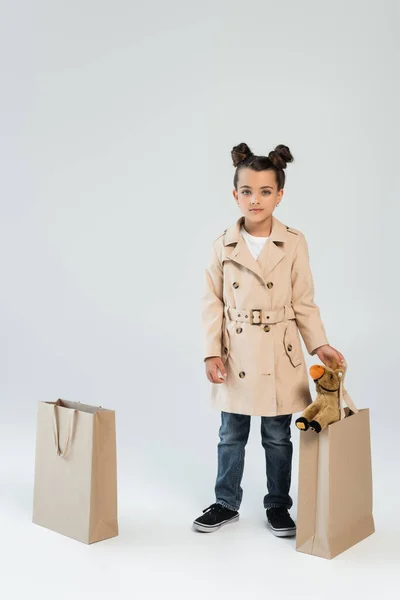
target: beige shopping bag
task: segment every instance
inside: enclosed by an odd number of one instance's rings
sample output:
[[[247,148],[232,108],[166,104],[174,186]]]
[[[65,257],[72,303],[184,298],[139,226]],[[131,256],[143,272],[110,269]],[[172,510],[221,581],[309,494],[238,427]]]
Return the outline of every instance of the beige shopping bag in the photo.
[[[116,441],[115,411],[98,407],[59,399],[55,402],[39,402],[37,418],[33,519],[34,523],[88,544],[113,537],[118,535]]]
[[[373,513],[373,495],[369,412],[367,408],[358,410],[343,385],[344,376],[342,377],[339,393],[339,401],[341,420],[330,425],[319,433],[309,430],[300,433],[300,441],[296,546],[297,551],[324,558],[331,559],[375,532]]]

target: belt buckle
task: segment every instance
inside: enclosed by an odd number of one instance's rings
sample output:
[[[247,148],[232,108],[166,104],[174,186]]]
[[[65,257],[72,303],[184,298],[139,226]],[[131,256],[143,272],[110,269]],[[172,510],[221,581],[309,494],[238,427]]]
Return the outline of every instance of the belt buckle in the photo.
[[[257,325],[262,324],[262,309],[251,309],[250,312],[250,324],[253,325]],[[255,322],[254,321],[254,312],[258,312],[260,313],[259,317],[259,321]]]

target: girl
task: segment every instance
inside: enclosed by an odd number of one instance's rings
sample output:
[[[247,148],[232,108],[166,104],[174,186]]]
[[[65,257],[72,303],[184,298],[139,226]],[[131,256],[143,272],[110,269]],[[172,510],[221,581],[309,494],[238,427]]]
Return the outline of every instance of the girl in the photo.
[[[202,320],[205,337],[205,367],[207,377],[212,384],[211,397],[213,406],[221,411],[218,450],[218,467],[215,488],[216,500],[193,523],[194,530],[214,532],[223,525],[238,521],[243,492],[241,485],[244,467],[245,449],[249,434],[251,416],[261,416],[261,442],[265,452],[268,493],[263,498],[268,523],[273,533],[279,536],[295,535],[296,527],[288,511],[293,503],[289,493],[291,478],[292,448],[290,427],[293,413],[302,411],[312,402],[305,359],[302,348],[299,331],[310,356],[316,354],[325,365],[343,364],[344,356],[329,344],[318,306],[314,303],[314,289],[306,239],[301,231],[285,225],[272,214],[283,198],[286,163],[294,161],[288,146],[278,145],[267,157],[254,155],[246,143],[233,147],[231,154],[235,170],[233,194],[242,216],[213,242],[211,259],[205,273],[205,289],[202,301]]]

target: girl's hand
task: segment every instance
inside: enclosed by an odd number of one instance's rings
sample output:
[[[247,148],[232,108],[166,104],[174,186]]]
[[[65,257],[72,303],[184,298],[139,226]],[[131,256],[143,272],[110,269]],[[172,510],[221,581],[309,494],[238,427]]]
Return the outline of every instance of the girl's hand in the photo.
[[[328,344],[326,344],[317,348],[315,352],[321,361],[327,366],[331,368],[336,368],[342,366],[344,363],[344,356],[337,350]]]
[[[209,381],[213,383],[224,383],[225,379],[219,377],[218,372],[219,370],[223,377],[226,377],[226,371],[223,362],[220,357],[208,357],[205,361],[206,374]]]

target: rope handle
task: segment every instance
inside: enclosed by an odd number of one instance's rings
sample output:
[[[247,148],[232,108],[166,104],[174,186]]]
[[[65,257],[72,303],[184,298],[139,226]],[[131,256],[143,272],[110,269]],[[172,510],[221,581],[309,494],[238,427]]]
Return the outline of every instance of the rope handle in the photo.
[[[359,411],[355,405],[352,399],[344,387],[344,380],[347,370],[347,363],[345,360],[343,364],[338,367],[342,370],[342,374],[338,376],[340,377],[339,384],[339,396],[338,405],[340,412],[340,418],[343,419],[345,418],[344,403],[346,403],[347,407],[354,413],[358,413]]]
[[[53,420],[53,436],[57,455],[63,457],[67,456],[68,452],[69,452],[73,433],[74,419],[76,411],[75,409],[70,409],[68,417],[67,430],[63,452],[60,448],[59,443],[59,431],[58,427],[56,410],[56,406],[57,405],[53,404],[53,414],[52,412]]]

